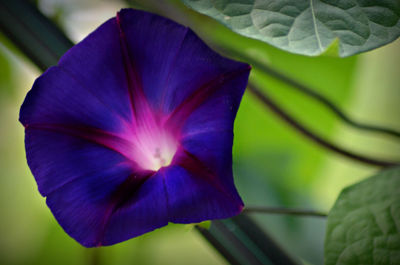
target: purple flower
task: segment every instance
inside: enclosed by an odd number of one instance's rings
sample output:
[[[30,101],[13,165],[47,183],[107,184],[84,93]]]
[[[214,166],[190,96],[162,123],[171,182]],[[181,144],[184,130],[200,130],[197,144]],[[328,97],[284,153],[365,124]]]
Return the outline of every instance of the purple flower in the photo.
[[[232,172],[233,122],[246,85],[250,69],[248,65],[224,58],[209,49],[191,30],[162,17],[141,11],[125,9],[119,12],[116,17],[107,21],[63,56],[58,65],[50,68],[36,80],[21,108],[20,119],[25,128],[25,140],[27,160],[41,193],[58,222],[69,235],[85,246],[89,247],[114,244],[164,226],[169,222],[180,223],[191,223],[212,219],[227,218],[238,214],[243,209],[243,204],[234,186]]]

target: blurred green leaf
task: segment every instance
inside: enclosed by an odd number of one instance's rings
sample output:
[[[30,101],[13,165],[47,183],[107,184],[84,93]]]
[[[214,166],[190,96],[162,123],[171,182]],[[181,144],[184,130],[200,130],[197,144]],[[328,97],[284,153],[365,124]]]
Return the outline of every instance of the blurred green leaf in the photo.
[[[0,101],[3,97],[8,96],[13,94],[12,87],[12,74],[11,65],[8,59],[4,53],[4,51],[0,45],[0,67],[1,71],[0,78]],[[2,37],[0,34],[0,41],[2,41]]]
[[[245,36],[261,40],[289,52],[312,56],[321,54],[334,44],[335,39],[339,39],[339,55],[343,57],[370,50],[389,43],[400,36],[400,2],[396,0],[388,0],[384,1],[374,0],[367,1],[361,0],[328,1],[324,0],[287,0],[283,1],[273,0],[238,0],[234,1],[220,0],[181,0],[187,5],[197,11],[214,18],[234,31]]]
[[[325,50],[321,55],[326,56],[334,57],[338,57],[340,54],[340,42],[339,38],[335,38],[331,43]]]
[[[347,188],[343,190],[328,216],[327,231],[325,243],[325,265],[341,264],[345,265],[356,264],[372,264],[376,265],[393,264],[399,264],[400,260],[400,167],[396,167],[382,172],[368,179]]]
[[[203,228],[208,229],[209,229],[211,225],[211,221],[204,221],[198,224],[197,225]]]

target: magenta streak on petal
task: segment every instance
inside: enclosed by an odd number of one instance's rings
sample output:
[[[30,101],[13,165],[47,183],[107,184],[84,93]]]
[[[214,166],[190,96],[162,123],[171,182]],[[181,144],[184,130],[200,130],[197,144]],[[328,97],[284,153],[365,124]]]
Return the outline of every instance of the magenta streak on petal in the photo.
[[[162,174],[163,180],[163,185],[165,197],[166,207],[167,219],[169,222],[170,218],[169,199],[167,190],[166,179],[165,172],[164,168],[161,168],[160,170],[160,174]]]
[[[235,204],[241,203],[237,199],[232,196],[226,189],[224,185],[218,180],[216,174],[210,169],[196,157],[188,151],[182,148],[177,152],[178,155],[174,159],[173,164],[178,165],[182,167],[195,176],[203,178],[216,188],[227,197]],[[243,209],[244,205],[241,204],[238,210],[238,213]]]
[[[143,172],[141,173],[134,173],[127,178],[111,195],[110,199],[106,208],[102,222],[101,228],[97,237],[97,247],[102,246],[102,242],[104,237],[105,232],[109,223],[109,221],[112,215],[129,200],[131,199],[143,183],[150,177],[155,173],[153,172]]]
[[[144,172],[149,171],[156,171],[163,166],[169,165],[178,147],[177,136],[166,130],[160,125],[152,120],[144,120],[141,126],[133,130],[129,128],[118,134],[113,133],[82,125],[50,124],[30,124],[25,126],[26,130],[32,129],[53,131],[84,139],[117,152],[131,161],[135,168]],[[127,126],[124,121],[122,123]]]
[[[52,131],[62,133],[83,139],[84,139],[117,152],[124,156],[136,165],[136,161],[132,157],[132,150],[134,149],[134,145],[130,142],[115,134],[98,129],[90,127],[79,125],[53,124],[29,124],[24,128],[27,130],[33,130],[31,129]]]
[[[136,146],[132,151],[132,157],[142,169],[156,171],[161,167],[169,164],[172,159],[177,147],[177,135],[169,130],[165,129],[163,115],[155,113],[151,108],[144,94],[139,76],[134,66],[134,58],[129,54],[126,37],[122,27],[120,16],[118,12],[116,19],[120,35],[120,42],[124,60],[124,64],[128,82],[132,110],[135,118],[134,122],[130,127],[132,129],[124,133],[124,138]]]
[[[145,96],[143,90],[139,75],[136,70],[134,66],[134,61],[131,55],[128,50],[127,46],[127,42],[125,34],[122,28],[120,14],[118,11],[116,18],[117,25],[120,33],[120,39],[122,54],[124,61],[124,66],[127,77],[131,106],[134,116],[136,119],[136,125],[141,127],[140,123],[146,119],[156,119],[151,114],[152,112]]]
[[[218,76],[209,82],[197,89],[170,114],[168,119],[166,122],[166,127],[171,128],[174,132],[177,130],[179,131],[186,120],[192,112],[196,109],[203,103],[226,82],[232,79],[249,70],[248,65],[246,68],[240,69],[235,71],[222,74]]]

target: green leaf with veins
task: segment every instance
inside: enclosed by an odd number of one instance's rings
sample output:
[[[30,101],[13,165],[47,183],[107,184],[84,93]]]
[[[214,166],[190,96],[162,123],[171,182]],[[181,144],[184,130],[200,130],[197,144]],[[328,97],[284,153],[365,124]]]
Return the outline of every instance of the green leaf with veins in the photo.
[[[328,216],[326,239],[325,240],[325,265],[333,265],[368,264],[373,265],[400,264],[400,167],[384,170],[376,175],[361,182],[347,188],[342,191]]]
[[[266,42],[274,46],[290,52],[311,56],[320,55],[338,39],[339,43],[338,55],[344,57],[373,49],[391,42],[398,38],[400,34],[400,0],[394,0],[182,0],[186,5],[195,10],[217,20],[239,34]]]

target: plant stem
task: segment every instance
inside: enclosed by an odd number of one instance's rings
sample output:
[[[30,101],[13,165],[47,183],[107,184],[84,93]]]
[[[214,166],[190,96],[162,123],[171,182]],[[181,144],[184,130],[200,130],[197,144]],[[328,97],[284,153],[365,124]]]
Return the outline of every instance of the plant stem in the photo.
[[[7,0],[0,0],[0,30],[30,59],[42,70],[44,70],[51,66],[56,64],[59,59],[67,50],[73,46],[73,43],[59,30],[57,26],[48,19],[29,1],[15,0],[11,1]]]
[[[197,225],[195,227],[200,234],[221,254],[231,265],[239,265],[241,264],[233,254],[218,240],[214,234],[207,229]]]
[[[249,265],[271,265],[276,264],[295,265],[299,264],[296,259],[293,259],[268,233],[265,228],[260,227],[248,216],[244,213],[243,213],[235,217],[223,220],[213,220],[210,229],[206,229],[198,226],[195,227],[204,237],[211,244],[232,264]]]
[[[88,251],[89,260],[88,264],[91,265],[100,265],[101,263],[101,249],[99,248],[93,248],[85,250]]]
[[[349,125],[362,130],[381,133],[390,136],[400,138],[400,132],[392,129],[370,124],[366,124],[356,121],[352,119],[347,115],[337,106],[330,100],[314,90],[295,80],[285,75],[266,65],[262,65],[259,70],[261,70],[277,79],[278,79],[290,85],[291,88],[294,88],[313,98],[318,101],[322,104],[339,118],[343,121]]]
[[[334,144],[324,139],[313,132],[297,121],[291,116],[287,113],[276,103],[269,97],[258,88],[253,82],[249,82],[248,86],[248,90],[255,96],[267,107],[281,118],[285,122],[292,127],[297,131],[316,143],[317,144],[345,157],[367,164],[384,167],[394,166],[399,164],[398,162],[386,161],[372,158],[357,154],[337,146]]]
[[[234,49],[228,47],[217,45],[218,50],[231,55],[236,56],[240,59],[250,64],[265,73],[276,79],[288,84],[290,88],[293,88],[313,98],[318,101],[329,110],[344,122],[349,125],[358,129],[371,132],[380,133],[393,137],[400,138],[400,132],[393,129],[375,125],[362,123],[354,120],[346,114],[337,106],[330,100],[321,94],[309,87],[288,76],[261,62],[245,54],[238,52]]]
[[[327,217],[326,213],[310,210],[296,209],[292,209],[276,207],[272,207],[254,206],[246,206],[244,210],[242,211],[245,213],[255,213],[276,214],[293,215],[300,216],[304,216],[323,217]]]

